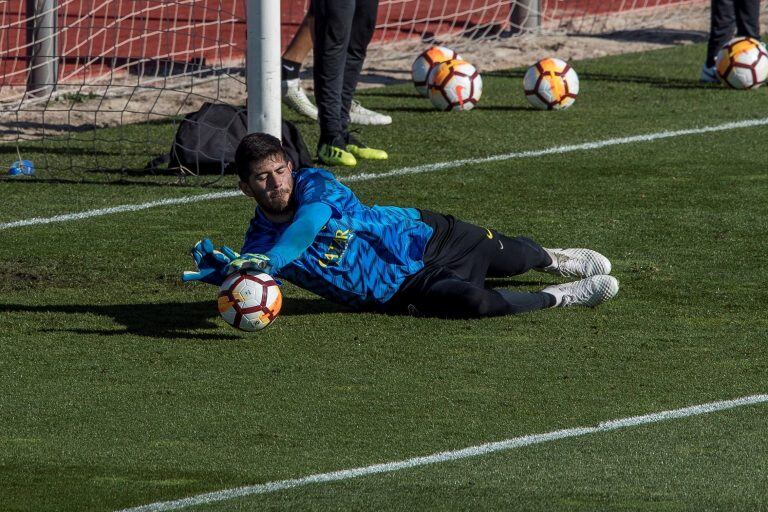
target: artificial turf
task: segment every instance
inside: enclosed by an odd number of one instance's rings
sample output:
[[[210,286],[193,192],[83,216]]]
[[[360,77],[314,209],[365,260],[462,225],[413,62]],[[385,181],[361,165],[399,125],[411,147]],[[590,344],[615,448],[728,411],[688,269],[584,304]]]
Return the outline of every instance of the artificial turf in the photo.
[[[186,249],[203,236],[239,247],[253,204],[239,197],[0,231],[0,508],[7,510],[109,510],[228,488],[401,459],[493,441],[766,391],[768,322],[764,285],[768,277],[763,241],[768,237],[768,167],[761,149],[768,127],[752,127],[567,153],[464,166],[442,171],[353,182],[352,188],[364,202],[430,208],[513,235],[525,234],[548,246],[587,246],[610,257],[622,288],[616,299],[594,310],[562,309],[487,320],[455,321],[355,313],[286,284],[284,311],[272,327],[255,335],[235,331],[218,318],[213,287],[179,283],[179,273],[192,265]],[[239,499],[197,508],[201,510],[301,509],[768,510],[764,404],[733,411],[544,444],[476,459]],[[529,110],[521,92],[521,70],[484,74],[484,94],[479,109],[465,114],[437,113],[406,84],[360,93],[365,106],[392,114],[394,126],[364,129],[364,139],[389,149],[392,159],[337,174],[380,173],[403,167],[764,117],[766,91],[739,92],[695,83],[703,47],[692,46],[572,63],[583,81],[575,106],[561,113]],[[7,178],[0,181],[0,222],[208,192],[200,187],[171,187],[172,177],[115,175],[95,180],[81,170],[69,170],[69,155],[32,178]],[[495,281],[494,285],[532,291],[557,280],[539,273]],[[297,120],[312,146],[318,134],[311,123]],[[171,139],[172,124],[151,127]],[[234,187],[229,176],[215,185],[216,190]],[[124,165],[137,166],[147,154],[124,160]]]

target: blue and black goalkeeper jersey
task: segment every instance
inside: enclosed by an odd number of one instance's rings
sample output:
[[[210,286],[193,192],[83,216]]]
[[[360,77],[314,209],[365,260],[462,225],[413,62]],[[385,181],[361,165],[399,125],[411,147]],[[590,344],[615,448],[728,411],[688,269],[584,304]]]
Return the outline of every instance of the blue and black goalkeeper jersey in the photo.
[[[298,211],[302,206],[319,203],[327,205],[331,211],[330,220],[322,228],[307,249],[296,258],[273,270],[275,275],[328,299],[356,307],[380,306],[392,297],[406,278],[422,269],[424,252],[434,230],[421,220],[418,210],[411,208],[372,206],[363,205],[349,188],[341,184],[330,172],[317,168],[304,168],[294,174],[294,201]],[[241,252],[267,254],[276,250],[281,235],[292,222],[280,224],[270,222],[257,207]]]

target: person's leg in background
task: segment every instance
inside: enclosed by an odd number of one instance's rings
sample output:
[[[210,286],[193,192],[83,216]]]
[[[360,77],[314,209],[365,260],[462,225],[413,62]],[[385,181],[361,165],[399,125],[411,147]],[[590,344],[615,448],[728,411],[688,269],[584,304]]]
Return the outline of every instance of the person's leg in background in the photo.
[[[367,48],[372,38],[375,29],[379,0],[356,0],[355,12],[353,18],[345,66],[342,90],[342,112],[341,116],[342,126],[348,151],[358,159],[373,159],[380,160],[387,159],[388,155],[385,151],[368,147],[361,142],[360,138],[349,134],[350,109],[353,102],[353,98],[367,52]]]
[[[734,0],[711,0],[710,30],[707,48],[707,54],[705,62],[700,75],[700,82],[705,83],[715,83],[720,81],[715,67],[715,61],[717,54],[722,47],[733,37],[736,19]]]
[[[304,116],[316,120],[318,116],[317,108],[308,97],[301,85],[299,77],[303,63],[313,47],[314,17],[312,4],[309,9],[298,29],[282,56],[282,75],[281,86],[283,103],[290,108]],[[353,102],[350,112],[350,119],[353,124],[372,125],[386,125],[392,122],[391,117],[365,108],[357,102]]]
[[[749,37],[760,40],[760,24],[759,20],[760,10],[760,0],[737,0],[735,5],[736,33],[737,36]]]
[[[342,92],[348,47],[355,10],[356,0],[313,0],[313,11],[315,16],[314,73],[315,94],[318,110],[318,119],[320,127],[320,139],[318,145],[318,157],[324,164],[353,166],[357,163],[355,157],[346,151],[345,132],[346,121],[342,121]]]
[[[314,18],[310,10],[303,19],[296,33],[283,54],[281,61],[281,86],[283,103],[290,108],[302,115],[317,120],[317,108],[310,100],[301,86],[299,76],[302,64],[309,52],[313,47],[312,34],[314,22]]]

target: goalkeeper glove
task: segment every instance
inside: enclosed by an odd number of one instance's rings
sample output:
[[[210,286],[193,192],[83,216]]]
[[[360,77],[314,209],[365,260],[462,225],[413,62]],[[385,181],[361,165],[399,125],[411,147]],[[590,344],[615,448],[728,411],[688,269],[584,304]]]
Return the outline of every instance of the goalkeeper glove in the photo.
[[[263,254],[245,253],[230,262],[225,271],[227,275],[242,270],[247,270],[251,269],[258,270],[265,273],[270,274],[272,270],[272,266],[269,257]]]
[[[222,283],[228,274],[224,270],[231,261],[240,257],[240,255],[227,246],[223,246],[218,249],[214,249],[213,243],[208,239],[202,239],[190,251],[198,271],[185,271],[182,276],[182,281],[199,281],[219,286]]]

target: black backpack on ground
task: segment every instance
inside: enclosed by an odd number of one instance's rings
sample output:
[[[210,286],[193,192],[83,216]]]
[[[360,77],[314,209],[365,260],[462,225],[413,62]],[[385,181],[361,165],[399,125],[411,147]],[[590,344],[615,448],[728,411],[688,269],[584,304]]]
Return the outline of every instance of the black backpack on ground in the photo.
[[[170,153],[154,159],[147,164],[147,169],[156,169],[159,164],[167,163],[169,171],[177,171],[183,174],[222,174],[230,171],[229,166],[234,163],[235,152],[238,145],[247,132],[247,111],[243,108],[225,104],[214,104],[206,102],[198,111],[187,114],[180,123]],[[312,166],[312,159],[308,149],[297,127],[289,121],[282,120],[282,141],[285,152],[293,164],[294,169]]]

